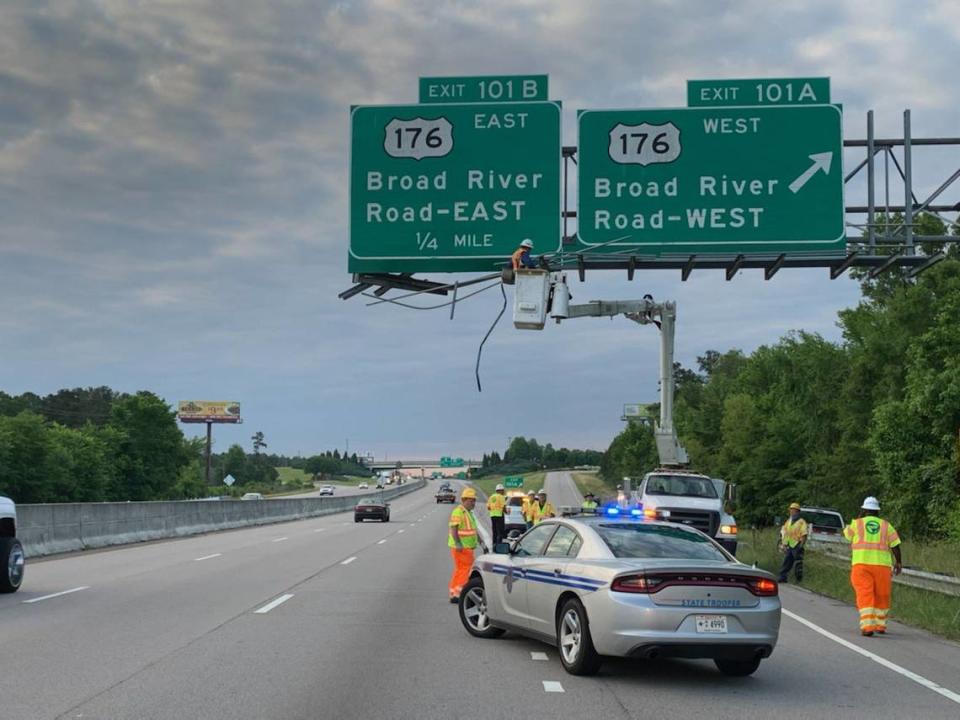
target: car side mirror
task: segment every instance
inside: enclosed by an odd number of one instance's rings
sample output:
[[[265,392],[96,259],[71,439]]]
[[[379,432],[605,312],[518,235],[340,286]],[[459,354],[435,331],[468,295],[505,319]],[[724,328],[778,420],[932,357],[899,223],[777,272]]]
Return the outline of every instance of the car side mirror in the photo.
[[[494,554],[512,554],[512,548],[511,543],[501,542],[494,544],[493,549]]]

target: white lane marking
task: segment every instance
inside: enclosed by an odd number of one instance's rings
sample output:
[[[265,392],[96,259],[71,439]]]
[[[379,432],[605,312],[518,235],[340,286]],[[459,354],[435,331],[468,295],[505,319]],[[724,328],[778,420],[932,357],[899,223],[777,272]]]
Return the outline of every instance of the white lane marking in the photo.
[[[531,652],[531,659],[535,661],[547,661],[549,656],[544,652]]]
[[[353,557],[348,558],[340,563],[342,565],[347,565],[357,560],[357,556],[351,556]]]
[[[960,694],[943,687],[932,681],[869,651],[862,648],[822,628],[810,621],[797,615],[786,609],[782,609],[782,613],[820,634],[857,653],[887,668],[896,672],[937,693],[960,705]]]
[[[278,538],[274,538],[271,542],[275,543],[284,541],[288,539],[287,537],[280,537]]]
[[[194,561],[203,561],[214,558],[222,556],[222,553],[215,553],[213,554],[212,554],[197,558],[194,559]]]
[[[255,614],[265,614],[271,611],[271,610],[284,603],[294,596],[292,594],[284,594],[255,611]]]
[[[400,534],[406,531],[404,529],[400,529],[399,531],[398,529],[398,534]]]
[[[378,545],[381,545],[387,542],[387,540],[385,539],[383,539],[377,542]]]
[[[314,533],[318,533],[323,531],[327,528],[320,528],[318,529],[314,529],[313,531]]]
[[[62,596],[84,590],[89,588],[91,586],[82,586],[51,594],[22,601],[25,604],[29,604],[53,598]]]
[[[561,693],[565,692],[560,682],[552,681],[542,681],[544,691],[548,693]]]

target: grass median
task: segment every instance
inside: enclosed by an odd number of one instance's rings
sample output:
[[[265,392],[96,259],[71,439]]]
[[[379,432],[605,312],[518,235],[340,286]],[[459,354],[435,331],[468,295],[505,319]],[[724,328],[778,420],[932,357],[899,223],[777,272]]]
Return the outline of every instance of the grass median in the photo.
[[[523,485],[521,488],[505,488],[508,494],[512,491],[517,490],[521,490],[525,493],[532,489],[536,492],[544,487],[545,477],[545,472],[522,473]],[[476,488],[484,492],[488,496],[494,492],[497,484],[503,482],[505,476],[499,475],[492,475],[471,481]]]
[[[960,597],[934,592],[895,583],[890,617],[901,622],[923,628],[949,639],[960,640]],[[804,556],[804,580],[797,584],[791,575],[789,582],[814,592],[847,602],[851,605],[851,623],[855,623],[855,599],[849,578],[850,569],[848,562],[808,550]],[[737,557],[742,562],[760,567],[776,574],[784,557],[777,549],[778,531],[769,527],[763,530],[748,530],[741,534]],[[909,566],[931,572],[939,568],[950,567],[958,552],[955,544],[952,557],[946,543],[931,545],[903,542],[903,558]]]

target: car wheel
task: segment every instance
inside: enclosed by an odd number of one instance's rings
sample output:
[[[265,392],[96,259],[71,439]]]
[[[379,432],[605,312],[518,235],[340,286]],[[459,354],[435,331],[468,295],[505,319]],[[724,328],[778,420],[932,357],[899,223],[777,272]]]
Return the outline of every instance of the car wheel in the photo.
[[[715,659],[714,661],[718,669],[725,675],[735,677],[744,677],[753,674],[759,667],[761,661],[760,657],[749,660],[741,660]]]
[[[569,599],[562,607],[557,624],[557,644],[562,665],[567,672],[574,675],[593,675],[600,669],[601,659],[593,645],[586,613],[580,601],[576,599]]]
[[[503,629],[492,626],[487,611],[486,598],[482,578],[474,576],[464,587],[461,593],[459,604],[459,613],[461,621],[468,633],[475,637],[487,639],[499,637],[505,632]]]
[[[387,524],[390,520],[390,518],[389,514],[386,514],[383,519],[383,522],[387,522]]]
[[[18,590],[23,580],[25,563],[25,557],[22,545],[16,538],[0,538],[0,593],[12,593]]]
[[[361,522],[361,519],[356,517],[355,518],[355,523],[357,523]]]

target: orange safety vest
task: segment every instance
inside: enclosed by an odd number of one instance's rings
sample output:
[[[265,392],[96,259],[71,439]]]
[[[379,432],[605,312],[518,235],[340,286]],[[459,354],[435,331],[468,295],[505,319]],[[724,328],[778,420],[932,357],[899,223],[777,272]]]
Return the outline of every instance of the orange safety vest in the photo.
[[[461,504],[452,511],[449,522],[448,547],[452,548],[456,547],[452,530],[456,527],[462,547],[470,549],[476,548],[478,540],[476,522],[472,512],[468,510]]]
[[[523,267],[520,257],[525,253],[530,251],[526,248],[521,247],[514,252],[511,257],[512,266],[513,270],[517,270]]]
[[[851,565],[863,564],[893,567],[891,549],[901,544],[898,533],[890,523],[875,516],[865,516],[854,520],[844,530],[843,535],[851,544]]]
[[[504,508],[506,504],[506,497],[497,491],[488,498],[487,505],[488,512],[491,518],[496,517],[502,517],[504,513]]]

